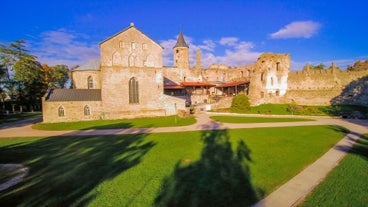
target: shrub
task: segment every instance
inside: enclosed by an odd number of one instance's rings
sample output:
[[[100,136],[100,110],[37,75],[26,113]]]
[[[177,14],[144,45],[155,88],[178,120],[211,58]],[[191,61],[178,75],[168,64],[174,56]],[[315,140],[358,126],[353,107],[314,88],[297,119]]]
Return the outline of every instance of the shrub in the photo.
[[[290,103],[287,109],[287,111],[291,112],[292,116],[298,109],[298,105],[296,101],[294,100],[293,99],[291,105]]]
[[[230,107],[231,112],[241,113],[244,112],[250,111],[250,103],[248,98],[245,94],[242,94],[235,96],[232,101],[231,108]]]

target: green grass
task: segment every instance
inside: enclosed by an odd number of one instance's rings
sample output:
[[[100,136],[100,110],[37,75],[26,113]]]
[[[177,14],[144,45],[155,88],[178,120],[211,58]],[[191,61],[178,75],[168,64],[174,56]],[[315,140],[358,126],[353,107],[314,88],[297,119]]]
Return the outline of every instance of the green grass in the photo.
[[[18,121],[31,118],[40,117],[42,116],[41,112],[22,112],[24,113],[20,113],[14,114],[10,113],[9,115],[0,115],[0,124],[3,123]]]
[[[350,113],[354,111],[360,111],[364,114],[368,113],[368,107],[364,106],[354,105],[341,105],[339,106],[299,106],[297,110],[292,114],[297,115],[301,115],[324,116],[339,116],[343,113]],[[292,113],[288,110],[289,104],[262,104],[258,106],[252,106],[249,112],[246,112],[246,114],[261,114],[284,115],[291,115]],[[220,109],[215,111],[224,112],[230,112],[230,109]]]
[[[194,117],[186,118],[181,118],[178,116],[166,116],[164,117],[140,118],[132,119],[110,120],[103,120],[85,121],[73,122],[51,123],[38,123],[32,126],[34,129],[43,130],[77,130],[98,129],[115,129],[138,128],[161,127],[184,126],[193,124],[196,122]]]
[[[229,116],[211,116],[210,118],[214,120],[219,122],[232,123],[264,123],[283,122],[289,122],[308,121],[313,121],[312,119],[296,118],[282,118],[262,117],[249,117]]]
[[[328,176],[306,199],[300,206],[304,207],[313,206],[327,207],[332,206],[349,206],[360,207],[367,206],[368,202],[368,135],[362,137],[349,153],[333,171]]]
[[[172,205],[183,206],[193,205],[204,206],[238,206],[255,202],[294,176],[323,154],[345,135],[346,130],[333,126],[306,126],[302,127],[293,127],[258,129],[244,129],[167,133],[128,135],[32,138],[0,139],[0,163],[20,163],[30,168],[30,173],[23,182],[0,193],[0,206],[168,206]]]

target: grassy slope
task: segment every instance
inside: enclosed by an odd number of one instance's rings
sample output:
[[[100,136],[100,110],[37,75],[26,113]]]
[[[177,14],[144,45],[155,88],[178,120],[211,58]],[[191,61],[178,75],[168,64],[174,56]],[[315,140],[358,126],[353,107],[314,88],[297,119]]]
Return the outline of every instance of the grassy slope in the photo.
[[[214,120],[219,122],[232,123],[263,123],[282,122],[288,122],[307,121],[312,121],[312,119],[294,118],[282,118],[262,117],[246,117],[226,116],[211,116],[210,118]]]
[[[112,120],[101,120],[87,121],[73,122],[51,123],[40,123],[33,125],[33,129],[46,130],[74,130],[95,129],[114,129],[137,128],[161,127],[180,126],[190,125],[195,123],[195,118],[191,117],[192,118],[181,118],[177,116],[167,116],[165,117],[141,118],[130,119]]]
[[[249,182],[241,187],[248,187],[258,197],[267,194],[299,172],[310,163],[319,157],[344,136],[340,128],[328,126],[306,126],[304,127],[294,127],[259,129],[247,129],[195,132],[163,133],[158,134],[79,137],[65,137],[0,139],[0,163],[22,163],[30,168],[30,174],[24,182],[3,192],[0,196],[0,206],[13,206],[17,205],[30,206],[82,205],[99,206],[150,206],[162,202],[176,200],[185,204],[185,202],[216,201],[217,205],[226,205],[229,200],[220,198],[225,191],[239,199],[242,203],[247,202],[248,197],[241,191],[231,187],[219,187],[224,184],[234,184],[241,183],[238,179],[249,176],[246,169],[250,170]],[[242,154],[251,160],[235,159],[230,157],[238,157]],[[220,141],[211,144],[211,139]],[[211,187],[204,192],[200,189]],[[243,150],[239,152],[239,146],[243,146]],[[240,171],[233,170],[240,166]],[[240,178],[236,176],[240,172]],[[192,192],[198,190],[197,194]],[[188,192],[188,188],[193,189]]]
[[[353,149],[341,162],[315,190],[309,195],[301,206],[305,207],[310,206],[318,206],[322,207],[337,206],[349,206],[360,207],[367,206],[368,202],[368,136],[366,135],[360,139],[360,141],[355,145]]]
[[[341,106],[302,106],[297,109],[298,110],[294,112],[294,115],[303,115],[326,116],[340,116],[342,112],[346,112],[349,113],[353,111],[360,111],[364,113],[368,113],[368,107],[363,106],[351,105],[343,105]],[[262,104],[258,106],[252,106],[250,111],[245,113],[250,114],[262,114],[285,115],[291,115],[291,112],[288,110],[289,104]],[[222,111],[229,112],[229,109],[220,109],[216,111]]]

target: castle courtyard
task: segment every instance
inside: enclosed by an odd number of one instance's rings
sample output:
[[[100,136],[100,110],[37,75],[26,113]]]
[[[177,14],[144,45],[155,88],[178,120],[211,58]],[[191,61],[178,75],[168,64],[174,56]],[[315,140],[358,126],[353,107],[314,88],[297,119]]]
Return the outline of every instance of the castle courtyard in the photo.
[[[196,114],[197,122],[193,125],[177,127],[147,128],[133,128],[105,130],[88,130],[66,131],[44,131],[36,130],[31,128],[31,124],[40,120],[34,120],[21,122],[17,125],[11,124],[1,126],[0,135],[3,138],[13,137],[19,139],[22,137],[48,137],[50,138],[58,136],[65,137],[81,137],[113,135],[124,135],[129,134],[133,136],[140,136],[146,134],[157,134],[174,132],[178,133],[208,130],[213,132],[226,130],[239,129],[275,128],[294,127],[308,127],[319,126],[336,125],[344,127],[351,131],[326,153],[313,162],[306,168],[300,172],[298,174],[254,205],[256,206],[291,206],[298,202],[303,198],[322,180],[326,177],[326,176],[346,154],[347,152],[357,140],[361,134],[368,134],[368,122],[365,120],[348,120],[336,118],[324,117],[313,117],[313,121],[278,123],[233,124],[225,123],[219,123],[208,117],[218,115],[234,116],[232,114],[216,113]],[[295,116],[275,116],[276,117],[288,117],[295,118]],[[187,159],[183,162],[191,162],[191,160]],[[256,115],[261,116],[269,117],[269,115]],[[239,115],[242,116],[255,116],[253,115]],[[170,139],[175,140],[175,136]]]

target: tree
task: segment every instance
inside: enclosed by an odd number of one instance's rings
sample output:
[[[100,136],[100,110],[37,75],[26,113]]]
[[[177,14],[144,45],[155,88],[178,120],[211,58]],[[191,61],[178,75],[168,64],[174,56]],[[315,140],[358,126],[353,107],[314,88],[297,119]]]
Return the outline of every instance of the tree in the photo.
[[[298,105],[296,101],[294,100],[293,99],[291,104],[289,104],[287,111],[288,109],[289,113],[290,111],[293,116],[294,114],[297,110],[298,109]]]
[[[240,94],[236,96],[235,96],[232,101],[231,108],[230,107],[231,112],[240,113],[246,112],[250,110],[250,103],[248,97],[244,94]]]
[[[5,68],[6,74],[6,80],[8,92],[11,98],[14,113],[14,102],[17,102],[20,106],[20,111],[22,111],[22,105],[25,103],[29,104],[31,110],[33,109],[32,105],[41,102],[41,97],[46,90],[48,86],[44,84],[44,74],[41,69],[41,64],[37,61],[37,57],[27,53],[29,52],[25,48],[25,40],[18,40],[8,45],[1,44],[0,49],[0,65]]]
[[[318,65],[316,65],[314,66],[308,63],[303,67],[303,70],[307,70],[308,68],[312,70],[323,70],[325,69],[325,65],[322,63],[321,63]]]
[[[65,85],[69,79],[69,70],[68,66],[64,65],[58,65],[50,67],[46,64],[42,64],[41,67],[41,69],[44,74],[44,83],[50,88],[63,88],[66,86]]]

